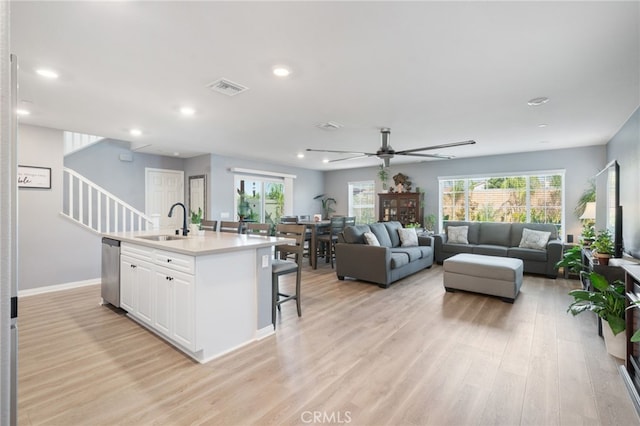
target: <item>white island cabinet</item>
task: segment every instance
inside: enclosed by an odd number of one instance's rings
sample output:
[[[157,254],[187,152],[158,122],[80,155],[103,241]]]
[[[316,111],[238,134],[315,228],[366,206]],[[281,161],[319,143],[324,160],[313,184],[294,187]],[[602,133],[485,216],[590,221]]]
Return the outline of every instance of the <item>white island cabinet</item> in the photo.
[[[274,334],[270,316],[271,308],[271,287],[270,278],[272,245],[290,242],[285,239],[206,232],[204,237],[192,237],[168,241],[152,241],[144,239],[147,233],[108,233],[108,237],[121,240],[121,306],[131,318],[156,333],[199,362],[206,362],[252,341]]]

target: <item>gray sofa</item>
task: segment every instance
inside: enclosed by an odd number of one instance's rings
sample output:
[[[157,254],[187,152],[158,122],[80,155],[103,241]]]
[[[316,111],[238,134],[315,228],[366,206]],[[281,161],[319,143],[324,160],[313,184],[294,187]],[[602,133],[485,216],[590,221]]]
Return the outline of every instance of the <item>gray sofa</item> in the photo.
[[[338,279],[342,280],[346,277],[376,283],[383,288],[388,288],[391,283],[423,269],[431,267],[434,259],[433,241],[431,237],[418,237],[418,246],[408,247],[402,247],[398,231],[402,226],[400,222],[391,221],[365,225],[347,226],[338,236],[338,241],[335,246],[336,268]],[[378,239],[380,246],[373,246],[366,243],[364,236],[364,232],[372,232]]]
[[[551,278],[557,278],[557,269],[554,265],[562,258],[563,244],[558,238],[557,229],[554,224],[522,223],[474,222],[456,221],[449,221],[444,223],[444,233],[434,235],[435,260],[438,264],[442,264],[444,260],[458,253],[466,253],[517,258],[522,260],[524,264],[524,272],[539,274],[543,274]],[[544,250],[519,247],[524,228],[540,231],[546,231],[551,233],[549,240]],[[457,244],[449,243],[447,239],[447,230],[449,226],[468,226],[468,244]]]

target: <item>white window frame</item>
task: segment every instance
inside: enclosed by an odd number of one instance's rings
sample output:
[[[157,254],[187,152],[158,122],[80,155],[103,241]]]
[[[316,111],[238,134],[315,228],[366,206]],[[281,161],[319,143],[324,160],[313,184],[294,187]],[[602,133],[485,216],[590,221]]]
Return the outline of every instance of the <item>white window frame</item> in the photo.
[[[375,206],[375,195],[373,198],[373,203],[371,204],[355,205],[354,200],[353,194],[353,190],[355,186],[359,186],[370,185],[374,195],[376,191],[375,186],[375,180],[366,180],[362,181],[358,181],[348,182],[348,216],[357,216],[354,212],[356,207],[362,208],[366,208],[370,207],[372,212],[372,216],[375,222],[376,215]]]
[[[531,219],[530,178],[533,177],[557,175],[561,175],[561,212],[560,231],[563,235],[566,231],[566,205],[565,201],[566,191],[566,172],[563,168],[558,170],[527,171],[521,172],[497,173],[493,173],[470,175],[444,176],[438,176],[438,223],[439,229],[442,229],[443,221],[443,182],[451,180],[464,180],[465,206],[465,220],[469,221],[469,180],[476,179],[485,179],[514,177],[525,177],[527,182],[526,191],[526,207],[527,223]]]

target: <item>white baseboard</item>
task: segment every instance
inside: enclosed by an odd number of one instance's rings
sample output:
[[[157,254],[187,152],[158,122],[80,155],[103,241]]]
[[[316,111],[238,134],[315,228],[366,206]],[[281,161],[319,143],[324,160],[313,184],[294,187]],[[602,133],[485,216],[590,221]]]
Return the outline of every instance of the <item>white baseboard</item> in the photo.
[[[96,285],[101,283],[101,279],[99,278],[92,279],[80,281],[61,284],[41,287],[31,289],[19,290],[18,293],[18,297],[24,297],[47,293],[60,291],[83,287],[92,285]]]
[[[259,341],[267,337],[275,334],[275,332],[272,324],[267,325],[269,326],[263,328],[256,331],[255,340]]]

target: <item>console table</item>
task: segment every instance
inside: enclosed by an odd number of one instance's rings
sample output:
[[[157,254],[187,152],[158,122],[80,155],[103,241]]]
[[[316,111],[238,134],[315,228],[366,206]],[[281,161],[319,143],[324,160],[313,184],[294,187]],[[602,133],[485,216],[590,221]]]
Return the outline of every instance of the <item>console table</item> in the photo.
[[[640,344],[631,342],[630,340],[635,331],[640,328],[640,306],[627,310],[626,320],[627,353],[625,365],[620,366],[620,372],[630,394],[632,400],[637,412],[640,414]],[[640,300],[640,265],[625,265],[621,267],[625,272],[625,285],[627,297],[627,306],[634,302]]]

